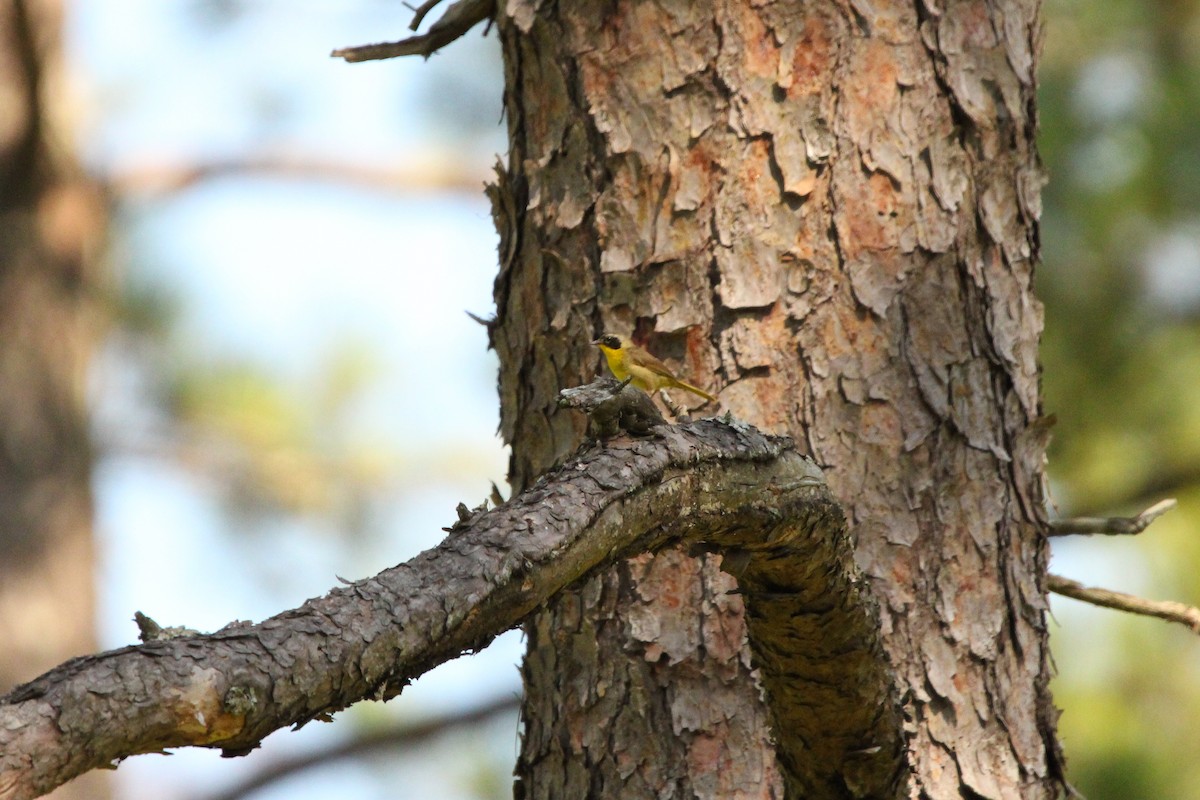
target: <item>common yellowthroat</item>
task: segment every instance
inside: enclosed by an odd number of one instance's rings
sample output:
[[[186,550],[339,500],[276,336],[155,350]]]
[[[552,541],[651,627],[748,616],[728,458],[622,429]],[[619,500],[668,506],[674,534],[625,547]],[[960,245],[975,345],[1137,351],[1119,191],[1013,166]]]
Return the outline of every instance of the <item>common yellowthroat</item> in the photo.
[[[697,387],[676,378],[662,361],[652,355],[642,348],[625,339],[612,334],[605,334],[592,342],[599,347],[606,359],[609,369],[617,379],[623,381],[629,378],[634,386],[652,395],[659,390],[667,388],[680,388],[700,396],[709,401],[717,401],[716,397]]]

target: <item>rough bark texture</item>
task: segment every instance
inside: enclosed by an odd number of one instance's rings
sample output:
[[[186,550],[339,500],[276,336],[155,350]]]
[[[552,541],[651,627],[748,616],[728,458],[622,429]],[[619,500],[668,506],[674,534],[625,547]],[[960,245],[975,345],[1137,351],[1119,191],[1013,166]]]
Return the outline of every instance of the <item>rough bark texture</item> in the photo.
[[[863,595],[843,519],[813,463],[795,453],[789,440],[768,438],[744,425],[703,421],[685,426],[657,428],[652,437],[591,448],[507,504],[490,512],[465,513],[442,544],[408,562],[256,625],[235,624],[215,634],[182,636],[73,660],[0,699],[0,800],[26,800],[84,771],[136,754],[185,745],[220,747],[230,754],[246,753],[277,728],[321,719],[359,699],[395,697],[413,678],[442,662],[485,645],[579,577],[626,555],[675,543],[731,554],[743,581],[750,622],[749,633],[781,721],[796,718],[815,700],[790,689],[813,666],[837,660],[845,676],[825,700],[846,707],[845,716],[818,736],[802,727],[783,727],[779,742],[789,782],[799,788],[841,778],[826,768],[827,754],[866,741],[878,746],[859,758],[868,774],[895,773],[901,762],[901,741],[873,603]]]
[[[581,433],[577,420],[553,408],[556,391],[596,372],[598,361],[588,343],[600,330],[632,334],[688,380],[718,392],[723,406],[766,429],[793,434],[829,472],[830,484],[849,509],[858,558],[882,604],[882,630],[905,707],[911,797],[1054,797],[1061,779],[1049,678],[1043,575],[1047,555],[1040,488],[1043,453],[1036,353],[1042,310],[1031,294],[1041,179],[1034,145],[1037,0],[971,0],[949,3],[576,2],[509,1],[497,13],[506,66],[511,158],[492,193],[502,240],[493,343],[501,359],[501,429],[513,446],[511,478],[518,488],[570,450]],[[781,791],[766,719],[743,644],[743,605],[713,564],[669,554],[626,562],[573,595],[560,598],[527,626],[525,734],[518,772],[525,797],[773,797]],[[846,762],[844,796],[862,795]]]
[[[0,693],[74,654],[95,650],[90,475],[91,457],[86,425],[83,372],[98,333],[92,258],[103,227],[103,206],[93,185],[82,175],[64,150],[63,130],[55,116],[64,106],[59,42],[60,10],[54,0],[12,0],[0,4],[0,555]],[[97,775],[54,796],[96,799],[107,795],[106,782]]]

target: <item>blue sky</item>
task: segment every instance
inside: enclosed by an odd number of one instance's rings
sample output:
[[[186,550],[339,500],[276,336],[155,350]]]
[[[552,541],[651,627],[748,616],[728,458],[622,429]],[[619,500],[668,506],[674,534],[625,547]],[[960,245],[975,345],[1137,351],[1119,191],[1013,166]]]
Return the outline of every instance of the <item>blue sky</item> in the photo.
[[[171,334],[198,363],[245,362],[300,393],[331,353],[350,342],[369,348],[373,371],[337,433],[352,441],[369,438],[380,453],[386,500],[372,506],[371,538],[341,537],[326,518],[287,514],[248,523],[227,513],[222,475],[173,458],[160,446],[165,421],[153,398],[154,364],[130,338],[114,335],[97,359],[92,377],[97,439],[104,445],[96,476],[103,645],[119,646],[135,639],[132,612],[140,609],[161,622],[212,630],[234,619],[261,619],[326,591],[341,577],[360,578],[403,560],[439,541],[458,501],[479,502],[505,475],[507,454],[496,435],[495,363],[482,328],[463,313],[490,314],[496,239],[482,185],[504,143],[495,42],[474,34],[435,59],[348,65],[327,55],[335,47],[404,36],[411,12],[394,2],[76,0],[67,4],[71,111],[79,149],[89,169],[134,190],[120,202],[109,261],[118,280],[165,289],[178,307]],[[287,750],[316,748],[352,732],[347,713],[368,725],[373,720],[448,711],[518,690],[519,635],[512,632],[483,654],[453,662],[417,682],[400,700],[340,714],[337,722],[274,735],[252,758],[230,761],[200,750],[131,759],[116,772],[122,798],[199,798]],[[515,720],[499,720],[467,745],[432,747],[381,769],[346,765],[255,796],[390,798],[398,769],[409,796],[474,797],[479,765],[509,769],[516,747]],[[384,187],[288,174],[221,177],[172,192],[139,189],[138,173],[279,157],[319,163],[437,177],[440,168],[479,176],[479,190]]]

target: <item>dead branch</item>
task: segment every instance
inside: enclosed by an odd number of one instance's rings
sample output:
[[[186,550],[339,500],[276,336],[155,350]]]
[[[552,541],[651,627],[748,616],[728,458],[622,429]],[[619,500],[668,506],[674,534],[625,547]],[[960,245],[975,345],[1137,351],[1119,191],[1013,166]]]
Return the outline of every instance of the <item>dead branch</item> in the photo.
[[[1141,533],[1159,516],[1176,507],[1177,503],[1175,499],[1164,499],[1134,517],[1108,517],[1102,518],[1084,517],[1070,518],[1051,522],[1050,536],[1059,536],[1081,534],[1122,535],[1135,535]]]
[[[459,38],[478,23],[491,18],[495,11],[495,0],[457,0],[425,33],[398,41],[343,48],[332,51],[331,56],[344,58],[348,62],[358,62],[391,58],[409,55],[420,55],[427,58],[438,50]],[[418,9],[421,19],[436,3],[425,3]]]
[[[1091,604],[1136,614],[1155,617],[1185,625],[1196,633],[1200,633],[1200,609],[1173,601],[1154,601],[1128,594],[1099,588],[1087,587],[1080,583],[1060,576],[1048,574],[1048,585],[1050,591]],[[1141,533],[1156,519],[1178,505],[1175,499],[1164,499],[1135,516],[1096,518],[1087,517],[1071,518],[1052,522],[1050,536],[1058,536],[1078,534],[1133,535]]]
[[[459,158],[456,162],[442,155],[427,156],[419,162],[399,163],[389,167],[356,164],[349,160],[328,159],[318,153],[250,153],[239,157],[198,162],[143,161],[117,165],[103,175],[104,180],[119,194],[125,196],[168,195],[184,191],[205,182],[229,177],[313,181],[320,181],[385,192],[434,192],[471,193],[476,196],[488,177],[484,171],[476,170],[472,160]]]
[[[748,635],[774,720],[779,757],[791,796],[842,797],[847,769],[869,796],[888,796],[903,777],[903,723],[879,636],[875,607],[857,571],[840,510],[831,499],[817,467],[794,452],[789,440],[768,437],[739,422],[704,421],[655,428],[649,437],[592,445],[500,508],[466,515],[439,546],[376,576],[350,584],[256,625],[236,622],[213,634],[166,639],[72,660],[0,699],[0,800],[23,800],[37,796],[90,769],[111,766],[130,755],[189,745],[220,748],[227,756],[247,753],[274,729],[323,719],[357,701],[395,697],[411,680],[446,660],[478,650],[570,584],[619,558],[676,544],[726,554],[747,607]]]
[[[419,6],[414,8],[409,6],[414,12],[413,20],[410,22],[409,29],[413,31],[417,30],[428,13],[442,1],[440,0],[427,0]]]
[[[1195,633],[1200,634],[1200,609],[1173,601],[1154,601],[1128,594],[1099,588],[1087,587],[1080,583],[1051,573],[1048,577],[1048,589],[1061,595],[1096,605],[1140,615],[1155,617],[1187,626]]]

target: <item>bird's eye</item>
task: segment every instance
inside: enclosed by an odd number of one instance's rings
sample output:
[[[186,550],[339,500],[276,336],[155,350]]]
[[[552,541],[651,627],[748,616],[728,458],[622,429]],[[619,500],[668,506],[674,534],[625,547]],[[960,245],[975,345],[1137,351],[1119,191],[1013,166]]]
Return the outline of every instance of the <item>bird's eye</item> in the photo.
[[[604,342],[605,346],[611,349],[620,349],[620,343],[619,338],[614,335],[608,335],[604,337]]]

